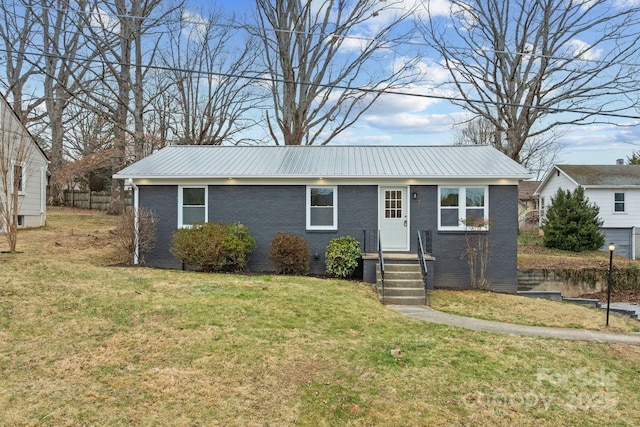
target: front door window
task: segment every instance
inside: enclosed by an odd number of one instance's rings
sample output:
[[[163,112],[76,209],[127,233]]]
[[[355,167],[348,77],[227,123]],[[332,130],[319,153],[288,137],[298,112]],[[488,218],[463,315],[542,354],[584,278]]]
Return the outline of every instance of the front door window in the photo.
[[[402,218],[402,202],[403,204],[402,195],[402,190],[385,190],[385,218]]]

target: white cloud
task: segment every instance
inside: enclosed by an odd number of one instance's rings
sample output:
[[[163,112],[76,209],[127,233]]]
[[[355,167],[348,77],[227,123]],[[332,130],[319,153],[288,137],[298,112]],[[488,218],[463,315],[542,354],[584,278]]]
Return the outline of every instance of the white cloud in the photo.
[[[331,145],[389,145],[393,142],[393,138],[389,135],[382,134],[378,133],[374,134],[368,134],[351,130],[347,130],[343,132],[331,142]]]
[[[182,15],[182,20],[185,25],[182,30],[182,35],[190,40],[197,41],[202,41],[207,33],[209,22],[206,18],[199,14],[194,12],[186,11]]]
[[[451,131],[455,119],[449,114],[428,114],[398,113],[400,114],[378,115],[368,115],[363,119],[369,125],[380,130],[394,133],[413,134],[424,134],[443,133]]]
[[[571,51],[574,57],[584,60],[595,60],[599,59],[602,55],[602,49],[592,49],[589,44],[581,40],[577,39],[573,39],[568,43],[570,51]]]
[[[558,163],[582,164],[615,164],[617,159],[625,159],[640,147],[640,125],[622,127],[609,124],[601,124],[584,127],[577,126],[568,129],[565,135],[558,140],[559,143],[564,144],[566,148],[561,153]]]
[[[612,3],[618,8],[626,9],[627,8],[636,7],[640,5],[640,0],[617,0]]]
[[[452,8],[452,3],[448,0],[404,0],[407,5],[407,10],[414,10],[414,19],[419,20],[429,19],[429,16],[436,17],[447,17],[451,14]]]
[[[412,86],[398,90],[403,94],[383,94],[367,112],[367,115],[378,115],[383,114],[390,115],[404,113],[413,113],[422,112],[428,108],[443,101],[433,96],[443,97],[448,95],[448,92],[428,86]],[[410,96],[412,95],[426,95],[424,96]]]
[[[96,6],[91,12],[91,18],[90,22],[92,27],[97,28],[109,33],[120,34],[120,24],[117,18],[110,16],[109,12]]]

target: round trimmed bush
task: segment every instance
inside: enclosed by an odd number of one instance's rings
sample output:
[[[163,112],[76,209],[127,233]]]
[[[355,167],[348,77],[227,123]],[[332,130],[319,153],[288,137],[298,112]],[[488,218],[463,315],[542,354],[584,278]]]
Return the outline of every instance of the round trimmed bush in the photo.
[[[326,267],[326,271],[328,275],[340,278],[346,278],[351,276],[355,270],[358,264],[358,260],[361,256],[360,245],[356,239],[350,236],[345,236],[332,239],[327,247],[325,255]]]

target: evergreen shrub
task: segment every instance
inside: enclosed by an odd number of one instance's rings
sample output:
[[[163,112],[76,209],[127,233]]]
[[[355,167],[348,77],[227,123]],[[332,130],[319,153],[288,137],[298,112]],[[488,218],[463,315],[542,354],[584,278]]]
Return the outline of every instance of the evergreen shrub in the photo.
[[[358,260],[361,256],[360,245],[356,239],[350,236],[345,236],[332,239],[327,246],[325,254],[326,267],[326,271],[328,275],[340,278],[346,278],[351,276],[355,270],[358,264]]]
[[[553,198],[550,206],[547,211],[541,227],[544,232],[543,243],[546,247],[576,252],[596,250],[603,246],[606,240],[601,230],[603,222],[599,217],[599,206],[591,204],[584,194],[582,186],[573,191],[559,189]]]
[[[239,271],[245,270],[249,256],[255,245],[255,240],[249,233],[248,228],[241,224],[226,224],[211,222],[194,224],[192,228],[177,229],[172,236],[171,252],[185,263],[206,272],[216,272]]]

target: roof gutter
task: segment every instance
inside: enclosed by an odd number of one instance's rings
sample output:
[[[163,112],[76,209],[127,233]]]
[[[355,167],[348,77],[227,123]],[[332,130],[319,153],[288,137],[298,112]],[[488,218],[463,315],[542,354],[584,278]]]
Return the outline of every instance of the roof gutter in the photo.
[[[362,179],[392,179],[397,180],[406,179],[423,180],[464,179],[505,179],[524,180],[532,178],[530,174],[514,175],[432,175],[427,176],[409,175],[335,175],[335,176],[319,174],[309,175],[256,175],[252,176],[234,175],[151,175],[123,175],[115,174],[112,179],[147,180],[170,180],[179,179],[202,180],[246,179]]]

